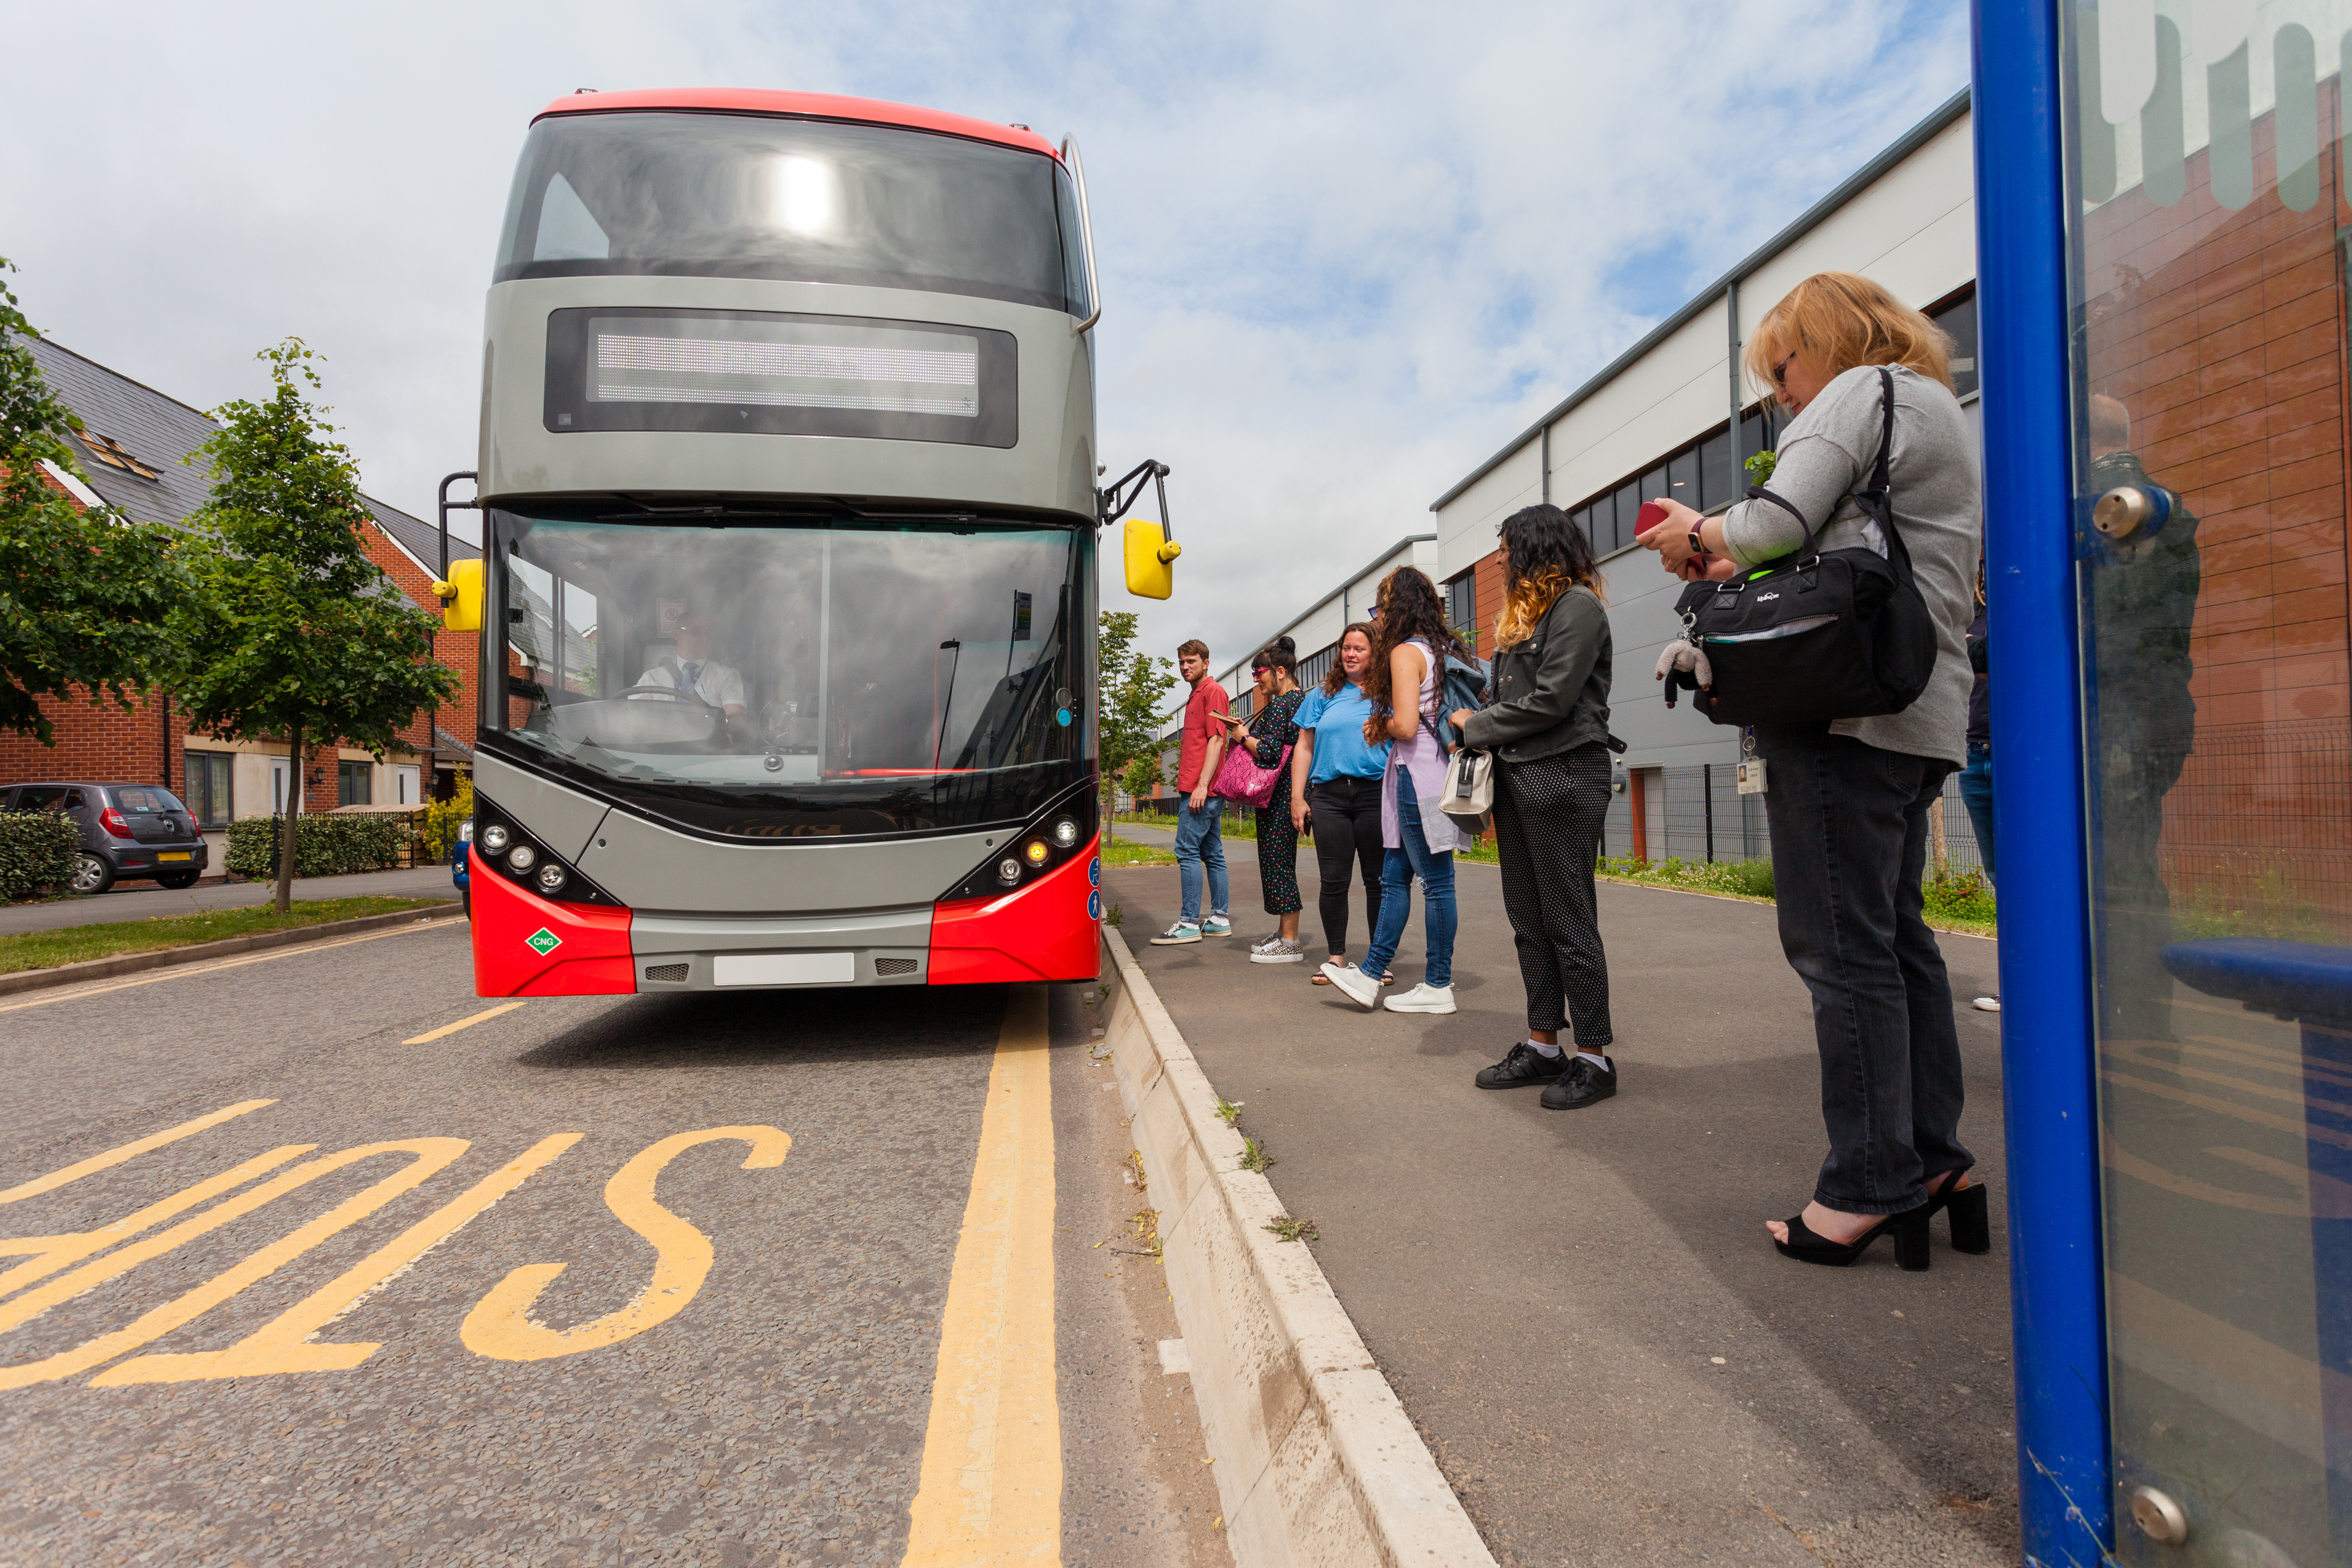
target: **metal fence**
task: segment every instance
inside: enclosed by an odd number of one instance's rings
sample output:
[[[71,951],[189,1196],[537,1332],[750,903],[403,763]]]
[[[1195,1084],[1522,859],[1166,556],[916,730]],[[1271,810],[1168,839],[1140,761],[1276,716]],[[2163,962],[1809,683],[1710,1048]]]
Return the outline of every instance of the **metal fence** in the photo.
[[[1770,849],[1764,798],[1738,794],[1734,765],[1705,764],[1621,773],[1626,787],[1613,794],[1603,826],[1602,854],[1621,858],[1641,854],[1649,860],[1725,861],[1768,858]],[[1983,868],[1973,826],[1959,794],[1957,772],[1948,779],[1941,805],[1945,841],[1943,860],[1952,872]],[[1638,850],[1634,841],[1633,790],[1643,787],[1644,843]]]

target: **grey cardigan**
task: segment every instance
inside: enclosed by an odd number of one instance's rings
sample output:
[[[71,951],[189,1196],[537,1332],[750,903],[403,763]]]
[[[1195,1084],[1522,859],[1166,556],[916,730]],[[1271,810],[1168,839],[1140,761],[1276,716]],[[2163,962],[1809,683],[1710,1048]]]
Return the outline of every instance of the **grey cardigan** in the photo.
[[[1607,740],[1612,669],[1612,635],[1606,607],[1591,590],[1579,585],[1559,595],[1527,640],[1497,653],[1493,704],[1474,713],[1464,729],[1465,743],[1479,750],[1493,750],[1507,763],[1525,763]]]
[[[1976,446],[1964,412],[1949,390],[1904,366],[1893,369],[1895,409],[1890,470],[1892,510],[1937,633],[1938,657],[1927,688],[1909,708],[1894,714],[1833,721],[1829,730],[1885,750],[1965,763],[1969,701],[1974,678],[1966,649],[1980,545],[1981,506]],[[1885,555],[1884,543],[1851,496],[1868,481],[1883,430],[1884,400],[1876,367],[1862,365],[1837,375],[1786,428],[1769,487],[1812,522],[1822,550],[1867,544]],[[1769,501],[1749,499],[1724,514],[1724,533],[1730,553],[1741,566],[1757,566],[1800,548],[1805,532],[1788,510]]]

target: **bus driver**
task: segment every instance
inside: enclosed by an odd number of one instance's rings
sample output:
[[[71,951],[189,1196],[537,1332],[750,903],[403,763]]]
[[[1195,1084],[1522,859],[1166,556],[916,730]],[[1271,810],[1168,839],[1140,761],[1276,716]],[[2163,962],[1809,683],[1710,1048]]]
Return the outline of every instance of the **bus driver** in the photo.
[[[690,691],[707,704],[722,710],[730,729],[741,724],[747,710],[744,681],[739,670],[711,658],[711,619],[706,610],[691,606],[676,623],[675,652],[663,658],[641,675],[636,684],[642,687],[665,687]]]

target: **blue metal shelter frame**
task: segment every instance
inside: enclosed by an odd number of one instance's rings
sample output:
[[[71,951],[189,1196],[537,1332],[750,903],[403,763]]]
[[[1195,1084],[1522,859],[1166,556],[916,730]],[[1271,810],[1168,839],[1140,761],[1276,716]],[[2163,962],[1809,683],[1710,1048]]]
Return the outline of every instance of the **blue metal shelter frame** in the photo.
[[[2027,1562],[2048,1565],[2099,1563],[2112,1548],[2110,1453],[2090,982],[2090,890],[2072,531],[2074,408],[2067,349],[2071,323],[2061,68],[2065,45],[2052,0],[1975,0],[1973,74],[1989,603],[1995,606],[1992,658],[1996,804],[2006,864],[2033,868],[2032,895],[2005,900],[2002,914],[2003,1058],[2021,1520]]]

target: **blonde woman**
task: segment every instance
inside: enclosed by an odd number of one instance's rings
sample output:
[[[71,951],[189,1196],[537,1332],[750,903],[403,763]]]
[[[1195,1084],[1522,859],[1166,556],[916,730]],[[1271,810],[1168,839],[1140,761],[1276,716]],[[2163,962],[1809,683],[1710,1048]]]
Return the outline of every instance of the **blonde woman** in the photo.
[[[1791,414],[1766,498],[1751,499],[1712,519],[1665,500],[1666,521],[1640,537],[1677,576],[1725,578],[1805,548],[1890,547],[1853,498],[1869,484],[1885,420],[1881,367],[1891,367],[1894,402],[1890,468],[1892,516],[1937,632],[1937,660],[1927,689],[1908,708],[1891,715],[1754,729],[1762,759],[1783,952],[1811,992],[1830,1151],[1802,1213],[1766,1226],[1783,1254],[1806,1262],[1849,1265],[1883,1232],[1892,1232],[1902,1268],[1927,1268],[1927,1218],[1947,1208],[1956,1246],[1975,1252],[1990,1248],[1985,1192],[1967,1181],[1973,1156],[1958,1138],[1964,1088],[1948,980],[1934,934],[1920,917],[1929,818],[1949,773],[1964,764],[1972,672],[1966,647],[1980,550],[1980,497],[1974,441],[1950,384],[1948,339],[1930,321],[1859,275],[1823,272],[1803,280],[1754,327],[1745,366]]]
[[[1495,701],[1482,710],[1459,710],[1449,716],[1467,745],[1497,754],[1495,822],[1506,910],[1513,928],[1528,1004],[1528,1034],[1474,1079],[1482,1089],[1542,1086],[1545,1109],[1585,1109],[1617,1093],[1606,963],[1597,921],[1595,860],[1611,793],[1608,718],[1612,672],[1612,634],[1589,542],[1560,508],[1545,504],[1521,509],[1502,523],[1507,598],[1496,626]],[[1558,1033],[1572,1022],[1574,1051],[1564,1052]]]

